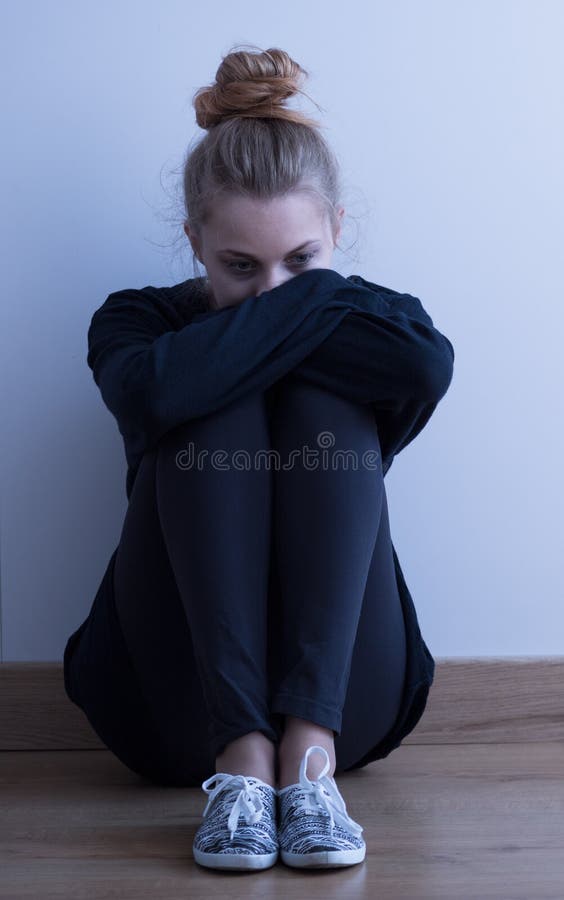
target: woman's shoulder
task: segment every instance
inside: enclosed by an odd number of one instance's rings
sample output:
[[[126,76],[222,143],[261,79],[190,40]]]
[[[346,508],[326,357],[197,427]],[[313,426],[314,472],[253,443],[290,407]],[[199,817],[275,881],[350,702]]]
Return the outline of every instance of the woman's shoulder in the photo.
[[[133,307],[150,309],[160,313],[175,312],[183,318],[189,318],[193,314],[206,311],[210,308],[206,277],[194,277],[172,285],[159,286],[149,284],[142,287],[118,289],[110,293],[100,308],[104,310],[127,304]]]
[[[208,287],[208,281],[205,276],[201,276],[188,279],[178,284],[165,289],[170,299],[178,303],[184,304],[187,310],[194,312],[204,312],[210,310],[210,297]]]
[[[390,298],[399,297],[409,297],[414,295],[401,292],[391,288],[368,280],[357,274],[352,274],[347,276],[347,280],[362,287],[364,287],[378,293],[383,294]]]
[[[148,300],[156,301],[159,305],[172,307],[182,318],[188,318],[193,314],[206,311],[210,308],[206,277],[196,277],[187,279],[174,285],[156,287],[151,285],[140,289],[138,293]]]

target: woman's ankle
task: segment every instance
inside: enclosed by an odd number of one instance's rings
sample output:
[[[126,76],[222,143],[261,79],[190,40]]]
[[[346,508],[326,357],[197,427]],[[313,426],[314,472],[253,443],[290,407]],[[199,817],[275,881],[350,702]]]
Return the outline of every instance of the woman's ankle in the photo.
[[[334,741],[334,731],[308,721],[287,716],[286,721],[286,727],[280,742],[278,755],[279,769],[278,785],[279,789],[298,782],[300,764],[307,749],[313,745],[322,747],[328,752],[330,766],[327,775],[333,777],[336,766],[336,761]],[[325,759],[320,753],[312,752],[308,759],[306,771],[307,777],[312,780],[318,778],[325,765]]]
[[[276,786],[275,766],[276,762],[276,747],[262,732],[255,731],[242,736],[227,744],[221,753],[217,755],[215,762],[215,771],[230,774],[241,774],[246,776],[258,778],[274,787]]]

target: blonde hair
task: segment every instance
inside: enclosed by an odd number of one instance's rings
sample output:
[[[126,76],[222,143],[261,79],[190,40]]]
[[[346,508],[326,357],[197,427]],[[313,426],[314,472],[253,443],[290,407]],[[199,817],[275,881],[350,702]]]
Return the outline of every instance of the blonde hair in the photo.
[[[197,124],[208,132],[195,147],[189,150],[183,164],[183,186],[185,221],[195,234],[199,234],[211,211],[214,198],[225,192],[253,198],[271,199],[295,191],[309,192],[329,221],[334,234],[338,223],[337,210],[341,191],[338,162],[319,130],[319,123],[284,105],[284,101],[296,94],[303,94],[300,85],[308,73],[283,50],[274,47],[257,53],[232,48],[222,59],[213,84],[198,89],[193,97]]]

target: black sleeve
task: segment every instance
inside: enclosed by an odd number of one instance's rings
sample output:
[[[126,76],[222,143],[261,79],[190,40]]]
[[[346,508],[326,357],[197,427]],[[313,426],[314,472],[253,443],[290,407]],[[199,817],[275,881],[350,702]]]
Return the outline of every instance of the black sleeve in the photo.
[[[429,317],[427,323],[394,307],[392,302],[390,311],[384,315],[367,311],[350,311],[338,326],[294,371],[301,377],[353,401],[372,404],[381,410],[396,410],[408,400],[437,401],[444,395],[452,378],[454,355],[452,344],[432,323]]]
[[[321,345],[297,366],[289,377],[296,375],[352,401],[371,405],[377,422],[384,476],[395,458],[424,428],[451,383],[455,354],[451,341],[437,329],[418,298],[383,288],[380,293],[356,294],[357,309],[349,312]]]
[[[88,331],[87,361],[105,404],[116,419],[122,436],[139,435],[143,446],[151,446],[168,430],[192,418],[210,413],[234,401],[247,392],[266,388],[296,366],[337,327],[344,315],[353,308],[355,291],[339,273],[329,269],[311,269],[257,297],[249,297],[238,305],[196,314],[189,323],[175,331],[148,289],[113,292],[93,315]]]
[[[142,291],[123,291],[112,294],[92,318],[88,334],[88,362],[107,408],[113,413],[123,436],[136,432],[144,446],[152,446],[166,431],[189,419],[210,413],[254,390],[264,390],[291,371],[355,401],[374,404],[375,408],[395,414],[412,404],[437,396],[446,384],[451,363],[447,339],[438,332],[417,298],[384,289],[380,293],[355,284],[331,269],[311,269],[257,297],[248,298],[238,305],[196,315],[190,323],[175,331],[151,298]]]

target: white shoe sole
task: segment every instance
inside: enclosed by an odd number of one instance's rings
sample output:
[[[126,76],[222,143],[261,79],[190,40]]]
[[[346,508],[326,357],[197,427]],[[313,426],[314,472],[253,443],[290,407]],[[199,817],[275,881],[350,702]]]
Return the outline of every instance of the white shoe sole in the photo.
[[[345,866],[355,864],[361,862],[365,859],[366,850],[366,846],[348,850],[334,850],[320,851],[302,854],[289,852],[281,849],[280,854],[281,859],[285,864],[296,868]]]
[[[213,853],[205,852],[193,847],[193,853],[194,859],[198,864],[208,868],[223,869],[264,869],[270,867],[275,864],[278,858],[278,851],[267,854],[247,854]]]

